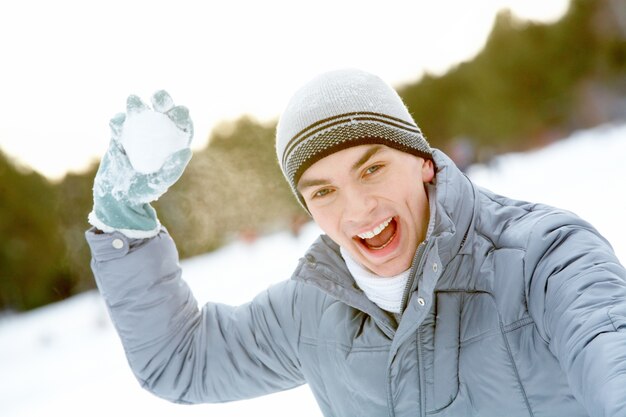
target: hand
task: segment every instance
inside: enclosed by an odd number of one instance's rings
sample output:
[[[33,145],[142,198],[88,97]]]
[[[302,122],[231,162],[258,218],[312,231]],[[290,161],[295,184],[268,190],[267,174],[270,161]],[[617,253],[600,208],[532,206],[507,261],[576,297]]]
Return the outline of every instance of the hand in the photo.
[[[152,96],[152,110],[136,96],[129,96],[127,103],[127,112],[118,114],[111,119],[110,124],[112,135],[109,148],[102,160],[94,182],[94,207],[88,218],[90,224],[106,232],[118,231],[132,238],[144,238],[154,236],[159,233],[160,225],[156,213],[149,203],[158,199],[172,185],[179,179],[191,157],[190,143],[193,135],[193,126],[187,108],[175,105],[166,91],[159,91]]]

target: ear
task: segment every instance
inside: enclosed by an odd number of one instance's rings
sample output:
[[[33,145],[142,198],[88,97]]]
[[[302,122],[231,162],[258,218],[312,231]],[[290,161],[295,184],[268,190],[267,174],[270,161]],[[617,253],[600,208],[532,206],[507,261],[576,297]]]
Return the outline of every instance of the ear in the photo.
[[[422,168],[422,181],[426,183],[431,182],[433,179],[435,175],[434,168],[434,164],[432,160],[428,159],[424,159],[423,161]]]

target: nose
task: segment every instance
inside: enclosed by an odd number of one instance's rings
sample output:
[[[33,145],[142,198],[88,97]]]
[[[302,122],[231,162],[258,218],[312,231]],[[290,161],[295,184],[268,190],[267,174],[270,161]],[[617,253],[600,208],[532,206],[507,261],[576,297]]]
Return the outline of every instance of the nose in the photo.
[[[375,196],[364,187],[353,186],[344,190],[343,196],[344,200],[343,204],[344,208],[343,213],[344,220],[357,223],[370,220],[370,216],[374,211],[376,209],[377,203]]]

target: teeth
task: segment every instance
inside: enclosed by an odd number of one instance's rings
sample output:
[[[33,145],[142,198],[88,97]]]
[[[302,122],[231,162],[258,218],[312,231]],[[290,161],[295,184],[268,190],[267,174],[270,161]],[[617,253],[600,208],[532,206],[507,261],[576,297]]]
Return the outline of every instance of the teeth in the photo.
[[[357,235],[359,238],[363,239],[367,239],[372,238],[377,235],[381,233],[389,224],[391,222],[392,218],[390,217],[382,223],[373,229],[373,230],[365,232],[362,233]]]

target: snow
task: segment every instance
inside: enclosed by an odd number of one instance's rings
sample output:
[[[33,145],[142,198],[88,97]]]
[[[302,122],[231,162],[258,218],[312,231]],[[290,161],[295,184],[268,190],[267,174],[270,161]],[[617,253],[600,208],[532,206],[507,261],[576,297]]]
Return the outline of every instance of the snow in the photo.
[[[163,165],[167,157],[188,146],[188,134],[177,128],[173,121],[165,114],[150,110],[129,113],[124,123],[120,140],[133,167],[139,173],[147,174],[158,171]]]
[[[127,365],[122,349],[98,293],[91,291],[61,302],[23,314],[3,317],[0,322],[0,415],[4,417],[71,416],[109,417],[113,415],[188,416],[293,416],[295,411],[299,416],[317,416],[321,415],[307,386],[261,398],[233,403],[186,406],[171,404],[155,397],[140,388]],[[573,135],[570,139],[531,153],[507,155],[497,158],[490,166],[473,166],[467,174],[477,183],[505,195],[526,200],[542,202],[569,209],[592,223],[612,242],[623,264],[626,259],[626,224],[623,219],[626,208],[626,197],[621,182],[626,179],[626,164],[622,163],[626,152],[626,124],[614,126],[604,126]],[[237,242],[212,253],[182,261],[184,274],[199,302],[216,301],[233,304],[245,302],[275,281],[289,278],[299,258],[319,232],[315,224],[307,224],[297,238],[285,232],[262,238],[252,243]],[[278,258],[281,262],[267,262]]]
[[[626,124],[620,125],[607,124],[592,129],[575,133],[568,139],[536,151],[524,154],[508,154],[499,157],[488,166],[473,166],[467,173],[473,181],[486,188],[503,195],[528,201],[539,202],[570,210],[591,223],[611,242],[622,263],[626,262],[626,222],[623,218],[626,214],[626,194],[623,182],[626,181]]]

